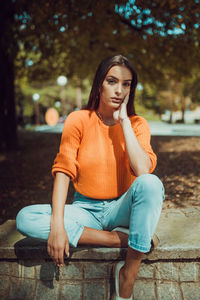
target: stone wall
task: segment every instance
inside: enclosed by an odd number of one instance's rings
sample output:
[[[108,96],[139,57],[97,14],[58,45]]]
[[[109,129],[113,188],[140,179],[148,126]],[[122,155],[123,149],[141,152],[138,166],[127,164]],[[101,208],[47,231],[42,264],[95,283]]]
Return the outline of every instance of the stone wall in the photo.
[[[110,300],[114,290],[113,271],[113,267],[116,262],[125,259],[126,249],[114,248],[88,247],[81,247],[70,249],[70,258],[65,260],[65,265],[59,269],[55,266],[46,251],[46,243],[42,241],[23,237],[20,233],[16,231],[15,221],[10,220],[0,226],[0,299],[4,300],[8,299],[19,300],[44,300],[58,300],[62,299],[73,300]],[[190,208],[192,209],[172,210],[166,210],[163,212],[156,231],[160,239],[160,244],[153,252],[145,256],[140,268],[135,284],[133,293],[135,300],[200,300],[200,241],[199,237],[200,227],[200,208]]]
[[[83,260],[77,261],[67,261],[63,267],[59,269],[50,261],[44,259],[34,260],[22,260],[18,261],[2,260],[0,263],[0,299],[24,299],[45,300],[49,299],[86,300],[106,300],[111,299],[114,286],[112,270],[115,262],[111,261],[87,261]],[[196,261],[176,261],[172,262],[168,261],[151,261],[145,260],[142,264],[134,288],[134,299],[140,300],[153,299],[164,300],[173,299],[196,300],[200,299],[200,262]]]

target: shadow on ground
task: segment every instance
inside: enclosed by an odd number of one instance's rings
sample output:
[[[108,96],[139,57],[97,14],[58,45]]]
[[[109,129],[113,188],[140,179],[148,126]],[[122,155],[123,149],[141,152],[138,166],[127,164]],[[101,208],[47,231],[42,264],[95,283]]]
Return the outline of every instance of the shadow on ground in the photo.
[[[58,153],[61,134],[53,133],[36,132],[21,130],[19,133],[19,149],[12,152],[5,152],[0,154],[0,211],[1,209],[0,223],[4,222],[8,219],[15,219],[17,213],[22,207],[33,204],[50,203],[52,190],[53,179],[51,175],[51,167],[57,152]],[[198,206],[200,202],[200,180],[199,176],[200,172],[200,137],[152,136],[152,146],[158,157],[158,164],[154,174],[159,176],[164,184],[166,192],[166,200],[164,203],[164,208],[169,208]],[[74,191],[70,185],[69,198],[70,202]]]

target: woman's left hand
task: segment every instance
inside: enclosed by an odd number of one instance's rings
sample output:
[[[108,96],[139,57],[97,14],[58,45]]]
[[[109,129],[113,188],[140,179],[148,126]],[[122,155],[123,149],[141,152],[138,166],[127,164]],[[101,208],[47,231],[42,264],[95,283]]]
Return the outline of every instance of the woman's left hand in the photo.
[[[113,116],[114,120],[118,122],[122,121],[127,118],[128,118],[127,111],[127,105],[129,98],[129,94],[127,94],[120,106],[119,109],[118,108],[115,112],[114,110]]]

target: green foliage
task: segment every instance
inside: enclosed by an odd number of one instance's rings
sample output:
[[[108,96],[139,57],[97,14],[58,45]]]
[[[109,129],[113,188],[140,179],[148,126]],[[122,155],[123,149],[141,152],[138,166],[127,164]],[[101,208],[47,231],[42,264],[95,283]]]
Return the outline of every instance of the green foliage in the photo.
[[[56,78],[61,74],[67,76],[69,81],[65,90],[64,95],[70,105],[76,105],[76,92],[77,86],[81,86],[82,91],[83,103],[87,102],[92,78],[99,62],[106,56],[118,53],[126,55],[133,64],[144,87],[143,91],[139,97],[139,104],[160,114],[167,108],[174,110],[180,108],[183,101],[178,104],[174,100],[179,92],[179,99],[189,97],[194,102],[198,102],[200,97],[199,92],[199,67],[196,67],[196,62],[200,60],[199,44],[200,36],[199,24],[200,20],[200,5],[194,0],[185,0],[177,1],[173,0],[121,1],[66,0],[48,1],[44,0],[28,2],[23,0],[12,1],[12,7],[15,12],[15,22],[12,28],[15,44],[17,43],[18,49],[13,56],[15,60],[16,90],[17,104],[22,94],[24,98],[22,102],[25,107],[25,113],[31,114],[33,110],[32,94],[37,92],[41,95],[39,103],[45,107],[54,106],[56,100],[60,100],[60,90],[56,83]],[[179,85],[178,91],[174,92],[174,87],[170,86],[170,82],[176,82],[176,86]],[[13,46],[10,42],[10,51]]]
[[[27,69],[31,81],[49,79],[54,73],[56,77],[61,73],[70,78],[77,74],[81,80],[87,75],[91,76],[100,60],[106,56],[116,53],[122,53],[128,56],[139,73],[142,81],[155,82],[163,78],[163,69],[171,76],[181,77],[182,75],[189,74],[195,61],[199,58],[199,32],[198,28],[200,11],[199,5],[193,0],[188,1],[183,0],[178,3],[174,0],[166,1],[116,1],[84,1],[76,0],[49,2],[44,1],[36,2],[30,2],[28,6],[24,1],[20,0],[16,2],[16,17],[18,29],[18,39],[23,45],[23,68],[29,58],[35,63]]]
[[[17,113],[21,104],[24,108],[24,117],[30,117],[34,112],[34,102],[32,98],[34,93],[37,93],[41,96],[38,102],[45,110],[51,107],[55,107],[61,115],[62,113],[62,107],[56,107],[56,102],[62,102],[62,96],[63,98],[68,112],[74,109],[77,105],[76,100],[77,102],[77,78],[69,80],[67,84],[63,89],[57,84],[56,79],[46,82],[42,82],[35,83],[31,85],[29,83],[25,77],[23,77],[23,80],[16,80],[16,95]],[[90,82],[86,79],[81,82],[82,100],[83,105],[87,103],[89,95],[90,89]]]

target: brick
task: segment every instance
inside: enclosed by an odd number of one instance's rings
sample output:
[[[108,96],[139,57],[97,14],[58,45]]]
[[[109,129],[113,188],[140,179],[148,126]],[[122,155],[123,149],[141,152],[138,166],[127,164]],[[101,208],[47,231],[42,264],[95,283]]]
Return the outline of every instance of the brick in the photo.
[[[155,293],[154,282],[148,282],[144,280],[136,280],[134,286],[133,292],[134,298],[134,300],[155,300],[156,298]]]
[[[1,261],[0,264],[0,275],[10,275],[11,272],[10,267],[10,262]]]
[[[23,299],[30,300],[34,299],[35,283],[35,281],[31,279],[27,279],[21,278],[23,279],[15,278],[11,278],[9,296],[9,300]]]
[[[83,277],[82,264],[81,262],[79,263],[70,263],[60,268],[60,279],[69,280],[81,280]]]
[[[10,281],[8,276],[0,276],[0,299],[10,299],[8,298],[9,296],[9,285]]]
[[[34,279],[35,277],[35,269],[31,262],[20,261],[19,263],[17,262],[12,262],[10,267],[11,271],[10,275],[21,278],[27,278]]]
[[[107,264],[107,268],[108,278],[113,278],[113,270],[115,263],[111,262],[112,263],[108,262]]]
[[[139,271],[137,277],[138,279],[142,278],[146,278],[153,279],[154,277],[154,264],[146,264],[142,263],[140,266]]]
[[[34,279],[35,277],[35,268],[33,266],[31,267],[24,266],[24,277],[27,278]]]
[[[112,299],[112,295],[114,294],[115,290],[115,282],[114,278],[110,278],[112,279],[109,279],[109,282],[107,279],[107,287],[108,285],[107,294],[107,298],[105,299],[110,299],[108,300]]]
[[[192,263],[188,263],[180,264],[180,280],[181,282],[186,281],[196,281],[200,280],[198,278],[198,267],[197,263],[191,262]]]
[[[198,283],[181,283],[181,287],[184,299],[185,300],[200,300],[200,284]]]
[[[36,286],[36,290],[34,300],[39,300],[56,299],[54,300],[59,299],[59,286],[57,282],[51,281],[38,281]]]
[[[100,278],[104,279],[105,278],[109,278],[109,275],[107,271],[107,267],[106,264],[90,263],[86,263],[88,264],[84,264],[84,278],[89,279],[96,278]]]
[[[104,281],[99,281],[97,282],[92,282],[84,283],[83,292],[83,300],[89,300],[87,299],[96,300],[106,300],[106,287]]]
[[[82,298],[82,287],[80,283],[80,285],[74,284],[66,284],[61,287],[60,298],[58,299],[62,300],[66,300],[64,299],[71,300],[81,300]]]
[[[21,278],[24,277],[23,274],[23,266],[17,262],[12,262],[10,266],[10,275],[14,276],[15,277]]]
[[[170,262],[168,263],[158,263],[155,267],[156,271],[155,278],[158,279],[162,279],[172,281],[178,281],[178,276],[179,278],[178,271],[178,264],[174,264]]]
[[[36,278],[44,281],[47,280],[47,281],[52,280],[56,277],[57,272],[57,268],[55,264],[52,262],[44,262],[44,261],[40,264],[42,265],[38,265],[35,267],[36,273]]]
[[[157,285],[157,290],[158,300],[178,300],[182,299],[180,289],[178,284],[173,282],[169,283],[170,282],[158,282]]]

